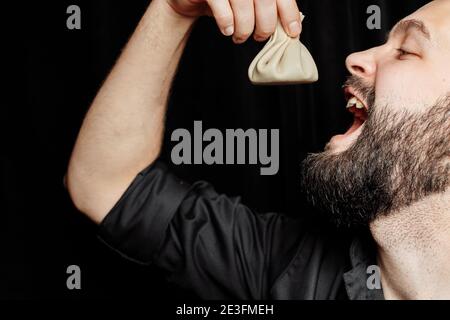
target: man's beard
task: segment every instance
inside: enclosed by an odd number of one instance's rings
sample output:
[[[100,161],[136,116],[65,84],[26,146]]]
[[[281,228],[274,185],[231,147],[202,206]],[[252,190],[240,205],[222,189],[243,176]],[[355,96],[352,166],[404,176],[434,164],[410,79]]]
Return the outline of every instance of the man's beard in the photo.
[[[374,89],[366,86],[357,77],[351,77],[347,83],[365,96],[369,106],[368,118],[360,135],[350,148],[339,154],[333,154],[328,150],[321,153],[309,155],[304,161],[302,167],[302,184],[311,203],[326,212],[334,223],[341,227],[366,227],[379,216],[390,214],[431,194],[443,192],[449,187],[450,163],[450,95],[440,100],[433,106],[426,107],[426,111],[420,113],[408,111],[406,107],[403,111],[394,111],[388,106],[374,106]]]

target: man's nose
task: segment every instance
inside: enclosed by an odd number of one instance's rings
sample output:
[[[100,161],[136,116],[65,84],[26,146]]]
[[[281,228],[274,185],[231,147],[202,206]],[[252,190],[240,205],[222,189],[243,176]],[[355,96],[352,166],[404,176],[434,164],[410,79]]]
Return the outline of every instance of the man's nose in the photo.
[[[347,57],[346,62],[346,66],[348,70],[352,75],[357,76],[371,82],[374,80],[376,72],[376,63],[374,55],[376,50],[371,49],[366,51],[353,53]]]

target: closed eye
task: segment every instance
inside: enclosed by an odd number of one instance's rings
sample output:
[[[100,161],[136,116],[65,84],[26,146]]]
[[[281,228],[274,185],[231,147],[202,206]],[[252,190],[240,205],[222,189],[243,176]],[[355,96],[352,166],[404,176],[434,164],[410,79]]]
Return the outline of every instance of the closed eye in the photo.
[[[404,50],[400,48],[398,49],[396,49],[398,54],[398,58],[402,58],[402,57],[410,55],[414,55],[414,54]]]

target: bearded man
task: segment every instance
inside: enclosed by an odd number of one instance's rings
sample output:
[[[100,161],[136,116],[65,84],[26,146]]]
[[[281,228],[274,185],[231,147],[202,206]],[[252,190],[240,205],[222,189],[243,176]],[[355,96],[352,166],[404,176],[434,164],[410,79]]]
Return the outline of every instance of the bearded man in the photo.
[[[158,158],[161,148],[167,97],[174,74],[194,21],[203,14],[213,15],[224,36],[232,36],[235,43],[243,43],[252,34],[256,41],[264,41],[274,32],[278,16],[288,36],[297,37],[301,32],[301,19],[295,0],[216,0],[153,0],[120,58],[100,90],[85,119],[75,146],[67,174],[67,186],[75,205],[98,225],[101,239],[123,255],[135,261],[158,266],[166,272],[170,280],[206,299],[450,299],[450,194],[449,185],[450,163],[450,0],[435,0],[402,20],[393,28],[385,44],[347,57],[346,66],[351,75],[344,88],[348,100],[347,109],[354,114],[354,123],[345,134],[333,137],[323,153],[312,154],[303,163],[302,184],[312,204],[323,210],[338,227],[344,227],[351,231],[343,235],[340,228],[327,228],[277,213],[257,214],[234,198],[218,194],[207,182],[189,184],[178,179]],[[379,275],[380,285],[370,282],[370,275]]]

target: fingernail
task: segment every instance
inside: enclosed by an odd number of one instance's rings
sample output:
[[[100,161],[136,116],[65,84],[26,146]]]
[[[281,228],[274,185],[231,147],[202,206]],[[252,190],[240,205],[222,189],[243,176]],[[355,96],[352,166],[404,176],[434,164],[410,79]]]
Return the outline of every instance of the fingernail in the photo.
[[[255,35],[254,38],[255,41],[261,42],[266,40],[266,38],[258,36]]]
[[[229,26],[225,28],[223,32],[225,36],[231,36],[234,32],[234,28],[233,26]]]
[[[303,19],[304,20],[306,16],[301,12],[300,13],[300,19],[303,23]]]
[[[234,43],[239,44],[243,43],[244,41],[245,40],[240,38],[234,37],[233,38]]]
[[[288,28],[291,36],[297,36],[300,32],[300,25],[298,21],[294,21],[290,23]]]

